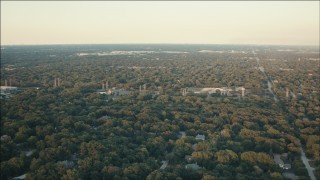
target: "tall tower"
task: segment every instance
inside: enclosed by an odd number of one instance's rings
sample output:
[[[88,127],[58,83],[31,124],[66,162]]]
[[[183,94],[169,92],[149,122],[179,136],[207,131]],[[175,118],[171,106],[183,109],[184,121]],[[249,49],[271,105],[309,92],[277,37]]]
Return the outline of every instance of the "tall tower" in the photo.
[[[58,87],[60,87],[60,78],[58,78]]]
[[[187,95],[187,88],[183,88],[182,91],[182,95],[185,96]]]
[[[290,89],[286,88],[286,98],[290,97],[289,96],[289,90]]]
[[[57,87],[57,79],[55,77],[54,82],[54,87]]]
[[[108,81],[107,79],[106,84],[105,88],[106,87],[107,90],[109,88]]]
[[[140,85],[139,92],[141,95],[142,90],[142,86]]]
[[[159,94],[162,94],[163,93],[163,89],[162,86],[160,86],[158,87],[159,91]]]
[[[242,93],[242,97],[246,96],[245,95],[245,88],[243,86],[241,89]]]

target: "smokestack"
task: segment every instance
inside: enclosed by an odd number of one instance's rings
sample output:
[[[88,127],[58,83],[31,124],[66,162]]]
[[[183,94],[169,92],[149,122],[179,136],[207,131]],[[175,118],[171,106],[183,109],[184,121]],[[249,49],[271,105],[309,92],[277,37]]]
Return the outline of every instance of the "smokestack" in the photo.
[[[183,88],[182,91],[182,95],[185,96],[186,96],[187,92],[187,88]]]
[[[140,84],[139,92],[141,95],[142,88]]]
[[[240,89],[242,90],[242,97],[246,96],[245,95],[245,88]]]
[[[54,82],[54,87],[57,87],[57,79],[55,77]]]
[[[289,90],[290,89],[286,88],[286,98],[290,97],[289,96]]]
[[[60,87],[60,78],[58,78],[58,87]]]
[[[109,88],[108,83],[108,79],[106,82],[106,86],[105,86],[107,90]]]

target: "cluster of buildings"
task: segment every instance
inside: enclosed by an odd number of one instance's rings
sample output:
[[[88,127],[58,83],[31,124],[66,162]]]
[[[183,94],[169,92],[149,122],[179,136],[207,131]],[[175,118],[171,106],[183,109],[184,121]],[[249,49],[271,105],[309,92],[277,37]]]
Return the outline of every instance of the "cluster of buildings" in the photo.
[[[116,96],[121,96],[128,95],[133,93],[133,91],[129,91],[122,89],[116,89],[115,87],[111,88],[109,88],[109,84],[108,79],[107,81],[103,82],[105,81],[102,81],[102,89],[97,93],[102,94],[104,94]]]
[[[124,96],[129,95],[134,93],[145,94],[159,95],[160,92],[158,91],[153,91],[147,90],[147,86],[146,84],[142,85],[139,86],[139,91],[131,89],[133,90],[118,89],[115,87],[109,88],[109,84],[108,81],[103,81],[102,84],[102,89],[98,91],[99,94],[103,94],[115,96]]]
[[[282,161],[281,157],[285,159],[287,159],[288,154],[286,153],[282,153],[284,154],[279,155],[281,154],[274,154],[274,159],[275,163],[277,163],[282,169],[287,170],[291,169],[291,164],[285,164],[283,160]]]
[[[17,87],[11,86],[0,86],[0,99],[7,98],[9,98],[11,94],[15,93],[18,89]]]
[[[186,155],[185,158],[186,161],[189,162],[188,164],[185,165],[185,169],[192,170],[197,170],[202,168],[196,163],[190,163],[191,160],[192,161],[193,159],[191,155]],[[195,140],[200,141],[198,140],[203,141],[205,140],[205,135],[201,134],[197,134],[195,137]],[[179,136],[177,137],[184,139],[182,138],[186,138],[186,133],[183,131],[179,131]],[[194,143],[192,147],[194,151],[195,150],[197,145],[197,142],[195,145]]]
[[[282,173],[282,177],[283,176],[287,179],[295,180],[298,179],[298,176],[295,175],[294,172],[290,171],[291,169],[292,168],[290,163],[288,163],[288,157],[288,153],[283,153],[281,154],[273,154],[275,163],[279,165],[279,167],[283,169],[285,171]],[[285,163],[286,161],[287,163]]]
[[[189,94],[205,94],[209,95],[214,94],[219,94],[222,96],[230,96],[243,97],[247,94],[248,94],[249,90],[247,90],[243,87],[234,87],[236,88],[223,87],[217,88],[213,87],[199,88],[195,87],[191,87],[189,88],[183,88],[182,87],[181,92],[183,96],[187,96]],[[132,90],[118,89],[114,87],[110,88],[109,89],[109,85],[108,81],[102,81],[102,89],[98,91],[98,93],[116,96],[122,96],[129,95],[134,93],[145,94],[151,94],[156,95],[160,94],[160,91],[153,91],[147,90],[147,86],[146,84],[142,85],[139,86],[139,90]]]
[[[182,95],[185,96],[189,93],[198,94],[217,94],[229,96],[240,95],[243,97],[244,97],[246,93],[246,89],[243,87],[237,87],[233,88],[225,87],[216,88],[212,87],[206,88],[197,88],[191,87],[193,88],[183,88],[182,91]]]
[[[185,165],[185,169],[192,170],[197,170],[202,168],[197,164],[197,162],[195,163],[190,163]],[[195,137],[196,140],[199,140],[204,141],[205,139],[205,135],[199,134],[198,133]],[[186,155],[185,158],[186,161],[189,162],[193,159],[191,155]],[[193,150],[195,150],[197,145],[197,143],[192,146]]]
[[[13,93],[17,91],[19,89],[17,87],[11,86],[0,86],[1,94],[4,93]]]
[[[99,94],[103,94],[117,96],[122,96],[129,95],[133,93],[133,91],[129,91],[122,89],[116,89],[114,86],[113,88],[107,89],[100,91],[99,90]]]
[[[185,160],[189,163],[185,165],[185,169],[190,170],[198,170],[202,168],[203,167],[201,167],[196,163],[198,162],[192,163],[189,162],[193,160],[193,159],[191,155],[186,155],[185,158]],[[196,140],[200,140],[204,141],[205,139],[205,135],[199,134],[198,133],[195,137]],[[179,131],[179,133],[178,137],[182,139],[185,138],[186,138],[186,133],[183,131]],[[160,170],[161,170],[165,169],[168,165],[168,161],[162,161],[163,164],[162,165],[160,168]],[[197,143],[192,146],[192,147],[195,151],[195,149],[197,145]]]

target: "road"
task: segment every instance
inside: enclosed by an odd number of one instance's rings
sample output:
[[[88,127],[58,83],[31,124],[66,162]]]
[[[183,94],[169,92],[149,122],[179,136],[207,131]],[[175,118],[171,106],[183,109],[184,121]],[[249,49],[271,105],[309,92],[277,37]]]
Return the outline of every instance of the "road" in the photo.
[[[168,164],[168,161],[162,161],[163,164],[162,165],[160,168],[160,170],[162,170],[166,168]]]
[[[254,56],[256,59],[259,70],[262,72],[267,79],[268,83],[268,88],[269,92],[273,95],[274,101],[277,102],[279,101],[275,94],[274,93],[272,89],[272,81],[270,77],[266,74],[264,69],[260,64],[260,59],[257,57],[255,52],[253,51]],[[314,171],[314,168],[311,167],[308,160],[302,147],[300,147],[301,153],[301,159],[305,165],[306,168],[311,179],[312,180],[316,180],[316,178],[313,171]],[[296,95],[291,91],[290,92],[291,94],[295,99]]]
[[[293,91],[290,90],[290,93],[293,98],[296,98],[296,96]]]
[[[312,180],[316,180],[316,178],[313,171],[314,171],[314,168],[310,166],[308,158],[306,156],[304,151],[302,147],[300,147],[301,155],[301,159],[305,165],[309,175],[311,179]]]
[[[257,58],[255,51],[251,52],[254,54],[254,58],[255,57],[257,62],[258,68],[263,74],[266,78],[267,80],[268,90],[272,95],[275,102],[278,102],[279,101],[272,89],[272,84],[273,86],[271,78],[265,73],[265,71],[264,66],[263,68],[260,64],[260,60],[258,56]]]

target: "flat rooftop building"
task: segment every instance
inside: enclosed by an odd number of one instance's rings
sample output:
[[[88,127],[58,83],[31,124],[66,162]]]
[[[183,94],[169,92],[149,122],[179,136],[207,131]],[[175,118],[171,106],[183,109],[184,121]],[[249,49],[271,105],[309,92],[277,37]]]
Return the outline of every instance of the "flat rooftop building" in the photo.
[[[203,140],[204,142],[205,138],[205,135],[201,135],[199,134],[194,138],[197,140]]]
[[[17,87],[11,86],[0,86],[0,89],[3,90],[17,90]]]

